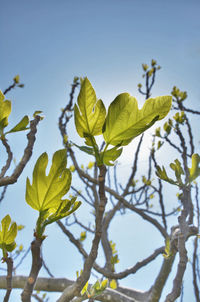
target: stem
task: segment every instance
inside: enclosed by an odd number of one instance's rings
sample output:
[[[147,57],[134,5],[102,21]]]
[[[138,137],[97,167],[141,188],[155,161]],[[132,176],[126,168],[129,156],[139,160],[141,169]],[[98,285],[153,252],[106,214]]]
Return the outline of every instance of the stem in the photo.
[[[25,285],[24,289],[21,295],[22,301],[23,302],[31,302],[31,297],[37,278],[40,270],[42,266],[41,249],[41,247],[43,239],[37,238],[31,243],[32,261],[32,265],[30,273]]]

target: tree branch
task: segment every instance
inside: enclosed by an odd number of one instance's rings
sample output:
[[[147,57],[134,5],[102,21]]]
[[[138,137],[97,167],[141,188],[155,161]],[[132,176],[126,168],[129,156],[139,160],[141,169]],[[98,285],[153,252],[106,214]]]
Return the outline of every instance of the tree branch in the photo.
[[[32,264],[30,273],[25,285],[24,289],[21,295],[22,301],[25,302],[31,302],[31,297],[37,278],[40,270],[42,266],[41,249],[41,247],[43,239],[37,238],[31,243],[32,260]]]

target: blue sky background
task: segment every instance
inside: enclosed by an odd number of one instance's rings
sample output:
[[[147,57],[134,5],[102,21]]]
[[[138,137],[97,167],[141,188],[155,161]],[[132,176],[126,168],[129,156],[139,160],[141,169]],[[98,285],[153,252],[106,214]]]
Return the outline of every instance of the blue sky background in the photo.
[[[21,80],[25,85],[25,89],[15,89],[8,94],[7,98],[12,100],[13,110],[10,120],[10,126],[14,125],[25,114],[32,115],[35,110],[40,110],[44,111],[45,119],[39,124],[36,144],[31,162],[27,166],[17,184],[10,187],[0,209],[0,220],[8,213],[17,223],[27,225],[19,236],[19,244],[23,241],[26,249],[32,238],[32,232],[37,214],[24,203],[25,178],[31,175],[35,161],[42,152],[47,151],[50,156],[57,150],[62,148],[62,142],[57,126],[60,109],[64,107],[70,91],[70,86],[74,76],[87,76],[94,86],[97,96],[102,99],[107,106],[120,92],[128,92],[137,97],[141,106],[143,99],[137,92],[137,84],[142,81],[142,74],[141,63],[149,63],[153,57],[162,67],[158,74],[153,92],[153,96],[169,94],[174,85],[188,92],[188,103],[200,111],[200,95],[199,80],[200,58],[200,20],[199,16],[200,8],[200,0],[151,0],[79,0],[75,1],[61,0],[57,1],[49,0],[24,0],[14,1],[1,1],[0,18],[0,35],[1,39],[0,56],[0,90],[7,88],[16,74],[20,75]],[[117,242],[117,249],[121,252],[119,270],[132,264],[131,259],[133,254],[136,261],[145,254],[146,250],[152,251],[151,243],[160,241],[160,236],[153,229],[150,236],[144,237],[150,225],[143,225],[141,220],[132,215],[123,225],[127,224],[130,233],[123,233],[121,217],[112,226],[112,239]],[[56,227],[49,227],[48,238],[44,246],[44,256],[46,251],[47,264],[52,262],[52,270],[56,277],[62,277],[75,278],[75,272],[81,268],[82,260],[80,256],[75,257],[75,250],[65,239]],[[154,276],[152,267],[143,275],[137,275],[122,283],[127,286],[145,289],[149,287]],[[15,152],[14,157],[19,161],[26,142],[24,132],[16,135],[10,135],[10,142]],[[125,152],[122,157],[124,174],[130,165],[129,153]],[[19,269],[20,275],[28,272],[28,260]],[[191,296],[192,288],[185,286],[185,302]],[[140,223],[144,244],[138,242],[142,242],[141,235],[134,227]],[[131,242],[127,250],[123,248],[127,239]],[[66,260],[64,264],[59,260],[63,254]],[[69,134],[77,138],[72,127]],[[86,207],[83,211],[83,220],[86,219]],[[11,301],[17,301],[13,292]],[[1,166],[5,157],[1,155]],[[189,270],[186,278],[191,278]],[[145,166],[145,158],[143,158],[143,166]],[[50,300],[55,302],[55,296]],[[170,283],[168,289],[172,287]],[[148,140],[146,145],[148,149]]]

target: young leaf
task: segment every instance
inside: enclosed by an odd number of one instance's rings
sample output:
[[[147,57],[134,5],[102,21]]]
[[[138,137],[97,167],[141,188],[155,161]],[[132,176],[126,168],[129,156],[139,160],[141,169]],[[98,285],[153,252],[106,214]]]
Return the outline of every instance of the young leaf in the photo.
[[[8,124],[8,118],[11,112],[11,101],[8,100],[4,100],[5,97],[4,96],[1,90],[0,91],[0,132],[1,136],[3,134],[3,130]]]
[[[181,175],[184,175],[184,172],[181,166],[181,164],[179,160],[177,159],[173,162],[175,163],[171,163],[170,166],[173,171],[174,169],[175,175],[179,183],[182,184]]]
[[[191,182],[197,178],[200,174],[200,156],[197,154],[193,154],[192,157],[192,167],[190,168],[189,169],[190,174],[189,179],[190,183]]]
[[[77,144],[73,143],[73,145],[80,149],[82,151],[90,155],[94,155],[95,157],[95,153],[93,148],[92,147],[82,146],[78,146]]]
[[[16,246],[15,239],[17,235],[17,225],[14,221],[14,223],[11,223],[11,219],[9,215],[7,215],[2,219],[1,223],[0,236],[0,248],[2,248],[3,252],[3,256],[6,257],[7,255],[6,256],[7,251],[13,251]]]
[[[108,279],[104,279],[101,283],[101,290],[105,290],[106,286],[107,288]]]
[[[66,168],[67,160],[66,149],[58,151],[54,153],[51,167],[47,177],[45,173],[48,161],[48,157],[46,153],[43,153],[38,159],[34,168],[33,175],[33,181],[31,186],[29,178],[27,178],[26,187],[26,200],[29,205],[33,208],[41,212],[42,211],[48,210],[51,208],[58,208],[63,200],[61,199],[68,191],[70,187],[71,181],[71,174],[70,170]]]
[[[163,180],[164,180],[174,185],[177,185],[178,187],[178,182],[173,180],[174,179],[169,178],[167,175],[165,168],[162,166],[162,170],[160,166],[157,166],[156,169],[157,169],[156,171],[156,175]]]
[[[101,153],[103,162],[104,164],[109,166],[113,166],[114,164],[113,162],[120,156],[123,150],[123,148],[118,149],[119,147],[120,146],[116,146],[111,149]]]
[[[24,116],[20,122],[14,127],[9,131],[5,133],[5,134],[21,131],[27,130],[30,128],[27,128],[28,123],[29,125],[29,120],[28,116]]]
[[[62,201],[58,208],[52,208],[46,213],[45,214],[46,217],[42,218],[44,219],[43,226],[45,227],[49,224],[68,216],[77,210],[81,204],[81,202],[76,202],[76,198],[78,197],[74,197],[70,200],[67,199]]]
[[[115,289],[117,288],[117,284],[116,280],[112,279],[110,282],[110,288]]]
[[[78,98],[78,107],[75,103],[74,112],[76,129],[80,137],[85,137],[85,134],[88,134],[94,136],[102,134],[102,128],[105,120],[106,112],[105,106],[101,100],[97,100],[95,92],[90,82],[86,77],[81,84],[81,89]]]
[[[116,97],[109,107],[108,112],[104,126],[103,131],[103,135],[105,140],[107,144],[115,145],[121,144],[121,146],[127,145],[132,139],[139,135],[153,125],[156,121],[164,118],[170,110],[172,101],[172,96],[163,96],[155,98],[151,98],[147,100],[141,110],[138,109],[138,104],[136,99],[127,93],[122,93]]]

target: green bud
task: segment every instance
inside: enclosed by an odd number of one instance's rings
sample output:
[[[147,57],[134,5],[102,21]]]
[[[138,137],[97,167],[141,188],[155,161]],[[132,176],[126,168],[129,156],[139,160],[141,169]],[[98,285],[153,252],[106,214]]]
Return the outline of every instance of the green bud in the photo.
[[[151,62],[152,67],[156,65],[157,64],[156,60],[152,59]]]
[[[17,85],[20,81],[20,77],[21,76],[17,75],[13,78],[13,80]]]

